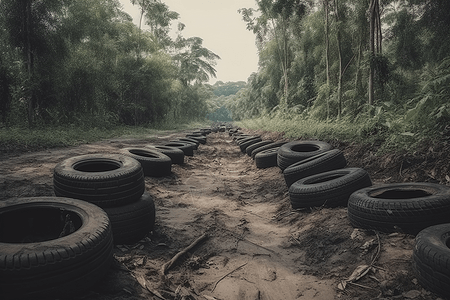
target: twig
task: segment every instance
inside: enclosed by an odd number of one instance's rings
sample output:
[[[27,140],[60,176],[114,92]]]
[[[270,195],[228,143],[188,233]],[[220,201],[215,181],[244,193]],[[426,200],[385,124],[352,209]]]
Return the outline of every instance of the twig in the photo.
[[[179,258],[190,250],[194,247],[199,243],[208,237],[208,236],[206,233],[204,234],[198,238],[187,247],[181,251],[176,254],[172,259],[164,264],[161,269],[160,272],[162,276],[165,276],[166,273],[170,268]]]
[[[375,231],[377,238],[378,243],[377,247],[377,251],[371,262],[370,266],[373,266],[376,261],[378,258],[381,251],[381,243],[379,235],[377,231]]]
[[[248,264],[246,263],[244,263],[244,264],[231,271],[223,276],[218,280],[215,283],[212,290],[210,291],[212,292],[214,291],[218,283],[225,278],[234,272],[238,270]]]

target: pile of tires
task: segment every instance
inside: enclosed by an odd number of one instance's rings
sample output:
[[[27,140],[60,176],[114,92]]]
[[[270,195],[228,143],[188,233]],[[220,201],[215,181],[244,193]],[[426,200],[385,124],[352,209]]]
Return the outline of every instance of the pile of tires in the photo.
[[[152,197],[145,190],[144,172],[140,163],[130,156],[118,154],[91,154],[68,158],[55,166],[53,179],[55,196],[83,200],[95,204],[105,210],[111,222],[113,235],[115,244],[129,244],[137,242],[153,229],[155,221],[155,206]]]
[[[31,198],[18,198],[0,201],[1,228],[0,233],[0,289],[1,299],[54,299],[80,293],[90,288],[106,275],[112,262],[113,244],[113,238],[110,221],[105,211],[93,204],[79,200],[57,197],[33,197]]]
[[[235,142],[239,147],[241,152],[246,154],[254,159],[257,167],[262,169],[267,168],[273,167],[277,165],[277,152],[280,146],[287,142],[275,142],[271,140],[262,140],[261,136],[249,135],[245,134],[241,132],[237,129],[229,129],[229,136],[231,136]]]
[[[258,168],[266,168],[278,166],[282,171],[289,193],[292,209],[299,209],[324,206],[330,207],[347,206],[348,218],[353,227],[387,233],[398,232],[416,235],[413,253],[413,266],[417,279],[421,285],[446,298],[450,293],[450,186],[429,183],[396,183],[373,186],[369,175],[363,168],[348,168],[346,159],[341,151],[324,142],[318,141],[302,141],[284,142],[262,141],[260,137],[247,135],[237,130],[230,130],[229,134],[239,146],[240,150],[253,158]]]
[[[198,149],[199,144],[206,144],[206,134],[212,133],[211,129],[205,128],[169,143],[176,146],[150,146],[142,148],[122,148],[118,154],[92,154],[73,157],[65,160],[56,165],[53,175],[55,197],[16,198],[0,202],[0,254],[0,299],[44,299],[65,297],[69,294],[78,294],[88,289],[98,282],[109,270],[112,262],[113,244],[131,244],[139,241],[153,229],[155,222],[155,204],[150,194],[145,191],[144,176],[158,177],[170,175],[172,164],[184,164],[184,155],[193,155],[192,151]]]

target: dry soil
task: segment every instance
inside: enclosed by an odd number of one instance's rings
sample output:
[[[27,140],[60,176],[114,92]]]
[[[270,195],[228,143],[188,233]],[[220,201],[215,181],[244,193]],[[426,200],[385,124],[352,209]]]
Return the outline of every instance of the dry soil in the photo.
[[[154,231],[135,245],[117,245],[114,250],[114,263],[109,274],[92,289],[78,296],[67,295],[67,299],[103,300],[108,299],[247,299],[251,300],[264,299],[282,300],[299,299],[327,300],[332,299],[418,299],[429,300],[439,298],[418,284],[411,266],[414,237],[403,233],[386,234],[354,229],[348,221],[346,208],[314,208],[303,211],[292,211],[289,204],[288,190],[279,168],[258,169],[252,159],[241,152],[227,132],[208,134],[206,145],[201,145],[193,157],[186,157],[185,165],[172,165],[172,176],[160,178],[146,178],[146,190],[153,196],[156,207],[156,223]],[[69,157],[91,153],[113,153],[124,147],[158,144],[183,136],[188,132],[167,132],[140,140],[118,139],[73,147],[18,154],[3,154],[0,158],[0,200],[16,197],[41,196],[53,196],[52,174],[56,164]],[[435,164],[434,170],[426,159],[408,164],[414,156],[386,155],[382,158],[374,156],[374,147],[332,142],[334,146],[343,150],[350,166],[367,168],[374,183],[419,180],[447,183],[442,175],[448,170],[448,165]],[[199,237],[206,234],[205,238],[183,256],[162,276],[161,267]],[[354,282],[344,284],[357,268],[365,265],[371,266],[362,278]],[[266,139],[282,140],[281,134],[258,132]]]

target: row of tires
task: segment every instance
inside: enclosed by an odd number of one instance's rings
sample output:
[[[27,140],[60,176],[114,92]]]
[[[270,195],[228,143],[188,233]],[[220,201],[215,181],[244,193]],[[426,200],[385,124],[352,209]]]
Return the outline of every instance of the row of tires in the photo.
[[[397,231],[416,235],[413,257],[413,265],[417,278],[422,285],[443,296],[450,296],[450,187],[431,183],[398,183],[373,186],[368,173],[360,168],[346,168],[347,162],[341,151],[322,141],[304,141],[282,142],[264,141],[258,136],[248,136],[235,129],[229,131],[229,135],[233,137],[242,152],[253,157],[258,168],[279,167],[282,171],[289,193],[292,209],[326,206],[330,207],[347,206],[349,220],[354,227],[390,233]]]
[[[0,202],[0,299],[48,299],[79,293],[91,287],[108,272],[112,261],[113,245],[134,243],[146,236],[153,229],[155,222],[155,204],[150,194],[145,191],[145,176],[166,176],[171,174],[171,163],[184,164],[184,156],[191,156],[200,143],[206,143],[206,136],[212,130],[205,129],[163,145],[149,145],[143,148],[124,148],[117,154],[93,154],[74,157],[65,160],[56,165],[53,176],[55,197],[15,198]]]

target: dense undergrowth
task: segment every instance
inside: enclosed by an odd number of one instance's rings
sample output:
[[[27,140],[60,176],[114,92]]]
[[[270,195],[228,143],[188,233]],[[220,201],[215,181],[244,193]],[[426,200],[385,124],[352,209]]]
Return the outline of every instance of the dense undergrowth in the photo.
[[[286,138],[291,140],[298,139],[315,139],[327,141],[338,141],[341,143],[354,143],[377,146],[377,154],[393,153],[396,152],[413,153],[425,145],[438,144],[446,145],[450,143],[450,139],[449,132],[443,131],[424,131],[410,132],[404,123],[399,122],[399,126],[388,126],[386,122],[382,122],[374,118],[362,118],[358,120],[352,120],[344,118],[330,121],[323,121],[311,119],[304,119],[300,117],[287,119],[285,118],[265,116],[259,118],[244,120],[234,123],[238,126],[253,130],[260,130],[280,133]]]

